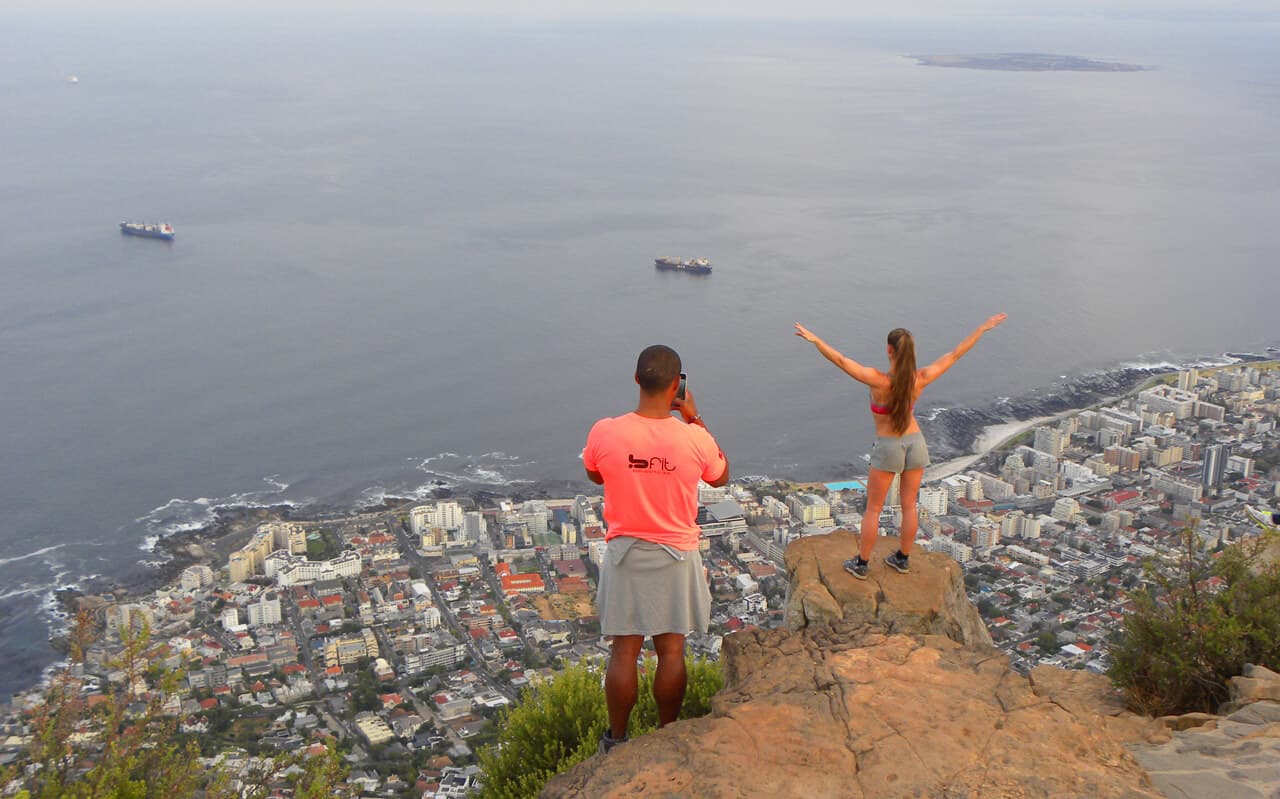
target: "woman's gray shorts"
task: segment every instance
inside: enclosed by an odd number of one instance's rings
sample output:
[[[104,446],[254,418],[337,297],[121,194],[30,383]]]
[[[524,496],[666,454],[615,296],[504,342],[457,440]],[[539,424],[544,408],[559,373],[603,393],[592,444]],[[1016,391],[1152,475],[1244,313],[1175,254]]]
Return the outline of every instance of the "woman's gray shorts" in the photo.
[[[924,468],[930,463],[929,453],[922,433],[918,432],[898,437],[894,436],[878,436],[874,444],[870,459],[870,467],[884,471],[898,473],[908,470]]]
[[[693,629],[705,633],[709,625],[711,597],[698,550],[682,551],[627,536],[618,536],[608,542],[601,567],[597,598],[602,635],[654,635],[668,633],[686,634]]]

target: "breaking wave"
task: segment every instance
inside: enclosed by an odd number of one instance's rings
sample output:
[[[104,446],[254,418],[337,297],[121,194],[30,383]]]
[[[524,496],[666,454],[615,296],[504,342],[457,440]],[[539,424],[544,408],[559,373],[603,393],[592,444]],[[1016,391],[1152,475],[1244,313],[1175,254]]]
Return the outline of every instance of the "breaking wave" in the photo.
[[[216,520],[218,511],[223,509],[286,506],[297,508],[313,502],[313,498],[291,499],[284,495],[291,484],[281,480],[279,475],[271,475],[262,479],[270,488],[260,490],[243,492],[220,498],[201,497],[194,499],[175,498],[135,519],[133,524],[120,528],[119,532],[128,533],[130,527],[138,526],[142,534],[138,548],[145,552],[154,552],[160,541],[175,534],[201,529]]]

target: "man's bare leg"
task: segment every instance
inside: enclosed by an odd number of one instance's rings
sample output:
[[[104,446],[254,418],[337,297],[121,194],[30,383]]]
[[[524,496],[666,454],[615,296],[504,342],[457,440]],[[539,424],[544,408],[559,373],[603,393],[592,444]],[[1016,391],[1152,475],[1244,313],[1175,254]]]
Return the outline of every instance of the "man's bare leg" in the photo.
[[[653,636],[654,645],[658,661],[653,686],[653,691],[658,713],[658,726],[662,727],[676,720],[682,707],[687,685],[687,675],[685,661],[685,635],[677,633],[667,633]]]
[[[631,713],[637,700],[638,679],[636,662],[643,644],[644,636],[636,635],[613,636],[609,661],[605,675],[605,690],[611,738],[620,740],[626,737]]]

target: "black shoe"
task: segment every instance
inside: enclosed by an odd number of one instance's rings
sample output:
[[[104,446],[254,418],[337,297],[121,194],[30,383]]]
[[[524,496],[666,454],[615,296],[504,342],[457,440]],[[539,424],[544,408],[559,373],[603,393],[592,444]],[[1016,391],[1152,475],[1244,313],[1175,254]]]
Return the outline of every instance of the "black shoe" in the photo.
[[[845,570],[856,578],[862,580],[867,579],[868,573],[868,562],[859,557],[845,561],[843,565]]]
[[[628,741],[629,737],[625,735],[621,739],[616,739],[610,736],[610,731],[606,728],[602,733],[598,748],[598,754],[606,754],[614,747]]]
[[[909,574],[909,557],[903,554],[899,551],[896,552],[885,558],[885,563],[900,573],[905,574]]]

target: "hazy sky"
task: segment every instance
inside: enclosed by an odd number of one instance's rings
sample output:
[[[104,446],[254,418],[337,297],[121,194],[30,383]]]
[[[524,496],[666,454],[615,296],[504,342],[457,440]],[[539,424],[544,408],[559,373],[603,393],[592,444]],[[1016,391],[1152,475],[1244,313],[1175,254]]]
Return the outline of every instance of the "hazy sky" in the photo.
[[[1275,0],[1214,0],[1210,2],[1187,0],[911,0],[892,2],[885,0],[689,0],[218,0],[122,0],[106,3],[83,0],[7,0],[2,4],[10,8],[71,9],[153,9],[174,12],[183,8],[240,9],[282,8],[315,11],[323,9],[353,10],[377,8],[408,9],[428,13],[471,16],[542,17],[693,16],[814,19],[833,18],[878,18],[1064,14],[1068,15],[1099,14],[1129,16],[1264,17],[1280,19],[1280,7]]]

